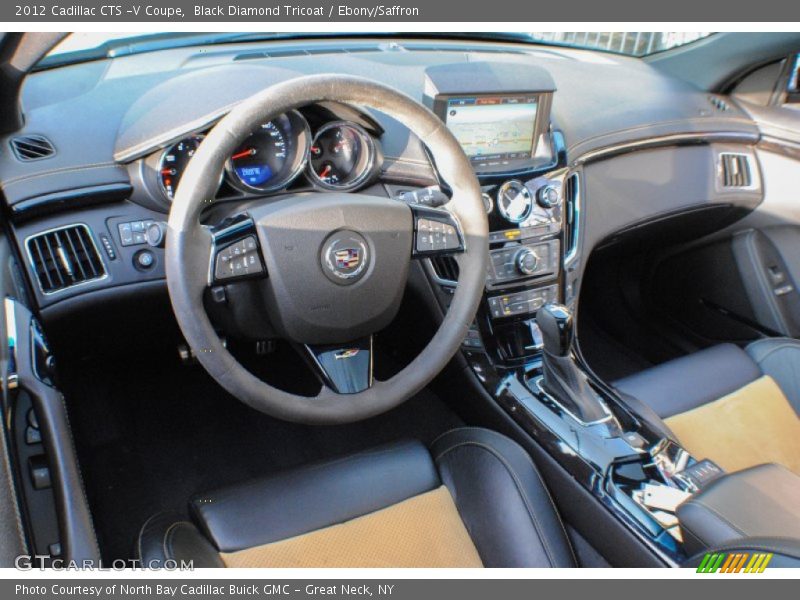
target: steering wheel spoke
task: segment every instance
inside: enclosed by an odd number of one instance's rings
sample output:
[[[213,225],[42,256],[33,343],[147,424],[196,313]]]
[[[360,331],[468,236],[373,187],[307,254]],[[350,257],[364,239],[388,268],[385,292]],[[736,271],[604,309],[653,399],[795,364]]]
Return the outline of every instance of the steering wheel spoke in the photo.
[[[425,258],[433,256],[458,254],[465,251],[464,237],[459,222],[448,210],[417,205],[411,205],[414,222],[414,241],[412,249],[412,258]]]
[[[313,368],[324,384],[338,394],[352,394],[364,391],[373,385],[373,336],[370,335],[347,344],[325,345],[303,345],[302,347]]]
[[[212,231],[213,241],[211,253],[211,264],[209,270],[209,284],[214,285],[230,283],[245,279],[253,279],[267,277],[267,272],[254,221],[247,214],[240,214]]]

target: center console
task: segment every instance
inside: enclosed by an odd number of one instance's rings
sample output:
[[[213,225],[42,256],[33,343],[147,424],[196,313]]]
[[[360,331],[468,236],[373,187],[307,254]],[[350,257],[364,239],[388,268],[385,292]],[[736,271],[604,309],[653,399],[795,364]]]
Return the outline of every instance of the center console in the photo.
[[[475,385],[489,395],[553,457],[566,472],[666,564],[679,565],[689,554],[677,518],[677,507],[722,472],[715,464],[692,457],[676,444],[657,418],[635,413],[619,396],[585,369],[572,342],[572,315],[580,250],[581,223],[579,173],[569,171],[563,136],[549,117],[555,87],[547,74],[533,69],[523,74],[504,65],[469,64],[451,68],[446,66],[429,71],[426,89],[428,104],[449,127],[469,157],[480,182],[489,224],[489,261],[483,299],[474,324],[462,344],[462,356]],[[426,270],[442,308],[447,311],[459,277],[457,262],[452,257],[438,256],[425,260]]]

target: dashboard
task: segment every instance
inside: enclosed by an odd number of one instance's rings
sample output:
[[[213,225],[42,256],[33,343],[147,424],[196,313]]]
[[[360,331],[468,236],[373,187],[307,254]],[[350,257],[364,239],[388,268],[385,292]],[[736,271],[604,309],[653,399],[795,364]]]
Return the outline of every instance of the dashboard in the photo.
[[[133,292],[164,289],[163,224],[185,168],[208,130],[236,104],[269,85],[308,73],[348,73],[386,83],[427,105],[450,128],[470,158],[481,183],[491,234],[484,311],[493,340],[503,339],[506,324],[522,322],[547,300],[574,301],[588,252],[617,231],[675,212],[709,206],[737,204],[752,209],[764,196],[758,176],[743,188],[717,186],[721,154],[743,154],[756,176],[759,172],[753,148],[759,137],[757,125],[732,103],[721,110],[706,94],[659,73],[641,60],[586,51],[502,43],[358,40],[277,41],[175,49],[67,66],[31,74],[23,89],[24,130],[2,140],[5,149],[42,136],[53,151],[42,159],[22,160],[16,152],[0,152],[0,183],[20,261],[19,286],[45,318]],[[441,183],[421,141],[402,124],[376,110],[324,102],[288,112],[257,128],[227,160],[214,202],[203,219],[212,225],[218,217],[213,205],[226,204],[226,212],[288,193],[334,191],[376,194],[425,205]],[[459,273],[452,259],[432,258],[421,262],[444,307]],[[64,275],[60,254],[65,247],[71,255],[71,272]],[[680,182],[681,195],[668,192],[670,182]]]

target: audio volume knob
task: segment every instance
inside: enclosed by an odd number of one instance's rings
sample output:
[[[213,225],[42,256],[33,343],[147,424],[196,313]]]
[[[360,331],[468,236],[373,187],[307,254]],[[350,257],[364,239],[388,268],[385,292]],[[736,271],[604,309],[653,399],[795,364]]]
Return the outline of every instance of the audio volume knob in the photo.
[[[518,270],[522,275],[529,276],[534,274],[539,262],[539,258],[534,251],[529,248],[523,248],[516,253],[515,259],[515,263]]]
[[[537,194],[537,201],[540,206],[547,209],[557,206],[560,202],[559,192],[555,186],[551,185],[545,185],[538,189]]]

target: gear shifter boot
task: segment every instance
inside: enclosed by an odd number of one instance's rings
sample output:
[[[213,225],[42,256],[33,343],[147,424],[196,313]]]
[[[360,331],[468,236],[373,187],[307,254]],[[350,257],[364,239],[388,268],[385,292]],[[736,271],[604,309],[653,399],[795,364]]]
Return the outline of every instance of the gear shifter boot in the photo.
[[[544,344],[542,389],[582,422],[591,423],[609,418],[609,413],[602,401],[589,384],[586,375],[577,365],[572,354],[572,348],[574,333],[572,315],[567,307],[557,304],[548,304],[538,311],[536,320],[540,328]]]

